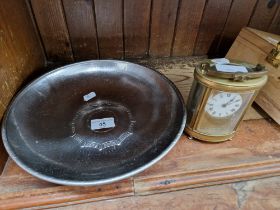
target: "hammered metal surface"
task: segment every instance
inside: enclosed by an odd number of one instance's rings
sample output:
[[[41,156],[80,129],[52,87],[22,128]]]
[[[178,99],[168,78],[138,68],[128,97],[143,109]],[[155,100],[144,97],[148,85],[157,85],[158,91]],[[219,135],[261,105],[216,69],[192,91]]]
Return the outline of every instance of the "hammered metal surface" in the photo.
[[[55,183],[71,185],[90,185],[103,184],[119,180],[133,175],[145,169],[157,161],[169,151],[179,138],[182,133],[186,118],[183,101],[179,92],[169,80],[157,72],[138,65],[122,61],[103,60],[105,61],[90,61],[73,64],[55,70],[35,80],[19,93],[10,106],[3,121],[2,135],[6,149],[11,156],[19,165],[30,173],[42,179]],[[115,122],[115,127],[93,130],[91,126],[91,119],[113,118]],[[96,96],[88,100],[84,100],[84,96],[94,91]]]

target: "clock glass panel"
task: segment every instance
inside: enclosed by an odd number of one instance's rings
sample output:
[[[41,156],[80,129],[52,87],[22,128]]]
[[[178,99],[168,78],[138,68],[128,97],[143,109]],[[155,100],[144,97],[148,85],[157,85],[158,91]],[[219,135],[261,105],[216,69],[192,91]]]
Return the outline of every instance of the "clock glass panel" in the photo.
[[[233,132],[238,121],[245,110],[247,106],[254,94],[254,91],[244,92],[239,93],[219,91],[215,90],[212,90],[206,102],[202,108],[202,113],[199,117],[197,125],[195,130],[201,133],[209,135],[215,135],[219,134],[220,135],[227,134]]]

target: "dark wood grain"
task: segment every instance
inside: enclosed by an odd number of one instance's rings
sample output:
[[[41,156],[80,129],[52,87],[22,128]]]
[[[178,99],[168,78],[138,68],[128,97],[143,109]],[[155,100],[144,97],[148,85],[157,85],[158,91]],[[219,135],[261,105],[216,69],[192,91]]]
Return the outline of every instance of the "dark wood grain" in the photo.
[[[148,51],[149,29],[150,18],[150,14],[151,0],[141,0],[143,1],[135,0],[124,0],[124,26],[125,48],[125,57],[131,58],[132,57],[142,57],[147,55]]]
[[[5,164],[8,158],[8,155],[4,148],[4,146],[2,142],[2,140],[0,137],[0,175],[5,166]]]
[[[199,33],[197,38],[196,43],[194,54],[197,55],[203,55],[208,54],[206,53],[212,54],[216,53],[216,50],[220,36],[227,18],[228,14],[231,4],[232,0],[223,0],[221,4],[221,0],[209,0],[206,5],[200,27]]]
[[[200,0],[196,1],[186,0],[105,0],[55,0],[51,1],[37,0],[31,0],[33,11],[49,61],[63,62],[68,61],[73,61],[73,53],[76,60],[94,59],[99,57],[99,46],[101,58],[125,58],[131,58],[147,56],[159,57],[176,56],[203,55],[207,54],[214,55],[224,55],[242,27],[248,24],[253,27],[266,30],[275,33],[280,33],[280,11],[279,2],[272,0],[250,0],[246,1],[236,0],[226,0],[222,1],[216,0]]]
[[[205,3],[205,0],[199,0],[195,1],[189,0],[182,0],[179,8],[178,15],[177,23],[173,48],[173,56],[188,56],[193,54],[193,52],[197,35],[199,30],[199,27],[202,16]]]
[[[261,30],[266,31],[269,29],[270,23],[271,23],[279,5],[279,1],[269,0],[259,0],[256,7],[254,12],[251,18],[250,22],[248,26],[253,28]]]
[[[150,45],[149,54],[152,56],[170,56],[172,45],[175,25],[179,0],[153,0],[152,8],[151,23]]]
[[[105,0],[107,1],[99,0],[95,0],[95,8],[96,18],[97,30],[99,46],[100,58],[123,58],[124,53],[123,44],[123,0]]]
[[[250,0],[246,1],[238,0],[199,0],[195,1],[187,0],[106,0],[56,0],[52,1],[36,0],[31,0],[39,30],[50,61],[72,61],[72,49],[76,60],[93,59],[98,58],[99,53],[101,58],[131,58],[148,56],[157,57],[200,55],[223,56],[236,37],[241,28],[249,24],[250,26],[276,33],[280,31],[279,1],[270,0]],[[64,11],[60,1],[64,4]]]
[[[72,46],[74,56],[76,60],[94,59],[98,58],[98,49],[95,24],[95,19],[93,11],[93,4],[92,0],[63,0],[63,2],[68,28]]]
[[[272,33],[280,35],[280,7],[279,5],[277,12],[276,12],[272,21],[269,27],[268,31]]]
[[[217,50],[220,55],[220,56],[224,56],[229,49],[233,42],[236,37],[243,27],[247,26],[255,6],[257,0],[246,0],[248,1],[240,0],[234,0],[231,7],[225,26],[222,33],[220,42]]]
[[[64,14],[63,8],[61,0],[54,0],[50,1],[40,0],[31,0],[32,7],[35,17],[40,33],[46,52],[48,60],[53,61],[73,61],[73,57],[70,40],[65,19]]]

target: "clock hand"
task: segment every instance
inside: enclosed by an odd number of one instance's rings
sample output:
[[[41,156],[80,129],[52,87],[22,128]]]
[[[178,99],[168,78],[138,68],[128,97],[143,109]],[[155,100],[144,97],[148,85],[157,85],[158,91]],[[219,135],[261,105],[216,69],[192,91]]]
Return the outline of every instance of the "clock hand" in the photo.
[[[231,99],[231,100],[226,103],[222,105],[222,107],[226,107],[227,106],[233,102],[235,100],[236,96],[235,97]]]
[[[232,103],[226,104],[229,105],[231,104],[235,101],[230,102]]]

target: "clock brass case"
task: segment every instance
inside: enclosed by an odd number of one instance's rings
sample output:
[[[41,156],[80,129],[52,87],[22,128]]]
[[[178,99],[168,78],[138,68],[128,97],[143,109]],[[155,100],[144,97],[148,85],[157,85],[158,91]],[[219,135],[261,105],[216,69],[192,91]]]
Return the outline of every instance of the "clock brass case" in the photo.
[[[200,140],[212,142],[219,142],[229,140],[232,138],[246,111],[251,105],[257,95],[259,90],[264,86],[267,80],[267,71],[263,66],[259,65],[254,66],[249,64],[231,60],[227,65],[241,66],[245,67],[248,72],[244,73],[240,72],[225,72],[217,71],[216,65],[211,60],[207,60],[195,68],[194,75],[194,79],[187,103],[187,109],[188,117],[185,129],[188,135]],[[242,103],[235,101],[237,99],[242,101]],[[213,108],[213,112],[208,110]],[[227,101],[224,104],[223,101]]]

